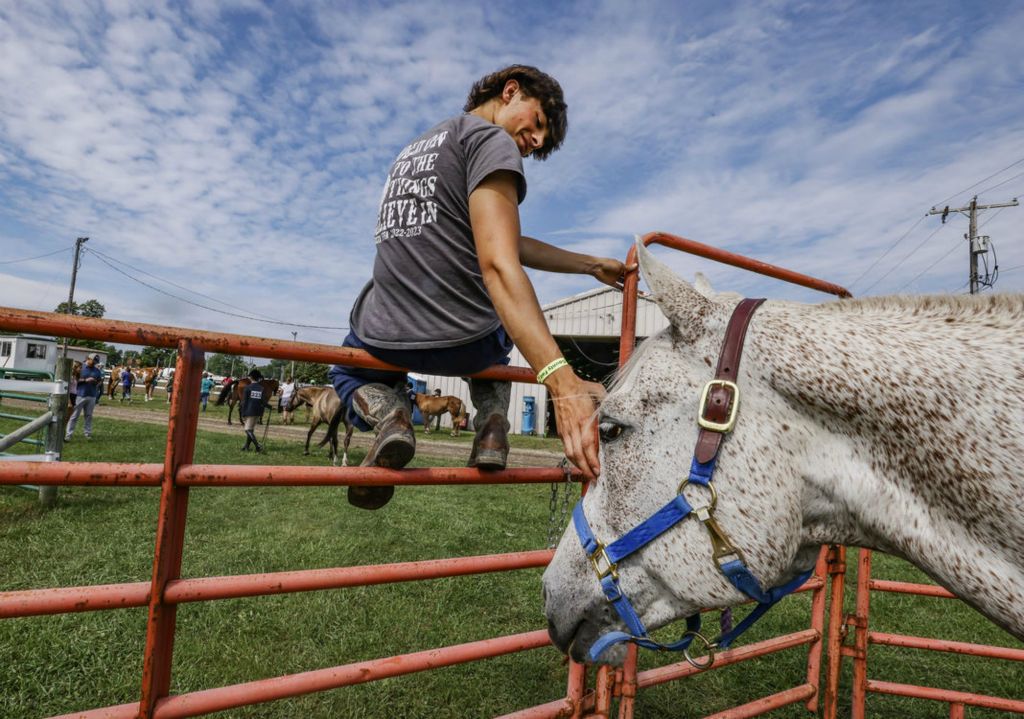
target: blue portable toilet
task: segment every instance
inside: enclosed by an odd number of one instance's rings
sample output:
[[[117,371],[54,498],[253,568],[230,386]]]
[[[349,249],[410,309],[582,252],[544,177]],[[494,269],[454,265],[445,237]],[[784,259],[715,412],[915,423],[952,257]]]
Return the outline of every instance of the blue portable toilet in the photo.
[[[522,426],[521,433],[524,435],[531,435],[535,434],[535,404],[536,400],[534,396],[523,396],[524,407],[522,417]]]
[[[412,386],[414,391],[418,393],[426,393],[426,381],[421,379],[417,379],[410,376],[406,379]],[[412,401],[412,420],[413,424],[423,424],[423,417],[414,401]]]

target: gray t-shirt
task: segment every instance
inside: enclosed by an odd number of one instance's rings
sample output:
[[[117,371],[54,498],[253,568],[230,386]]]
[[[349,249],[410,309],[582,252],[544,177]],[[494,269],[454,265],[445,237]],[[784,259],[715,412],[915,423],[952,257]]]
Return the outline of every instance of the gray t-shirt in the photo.
[[[504,129],[468,113],[438,123],[402,150],[392,166],[382,194],[375,237],[377,251],[372,278],[357,298],[350,316],[350,328],[368,345],[389,349],[421,349],[450,347],[471,342],[493,332],[500,324],[482,279],[469,217],[468,197],[487,176],[502,169],[518,173],[518,199],[521,204],[526,195],[526,181],[517,144]]]

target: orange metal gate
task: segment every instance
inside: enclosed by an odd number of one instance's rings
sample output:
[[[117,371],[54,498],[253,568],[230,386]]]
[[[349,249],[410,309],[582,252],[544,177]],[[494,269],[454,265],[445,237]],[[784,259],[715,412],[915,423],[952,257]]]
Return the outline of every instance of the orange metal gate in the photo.
[[[868,657],[870,645],[888,646],[1024,662],[1024,649],[1019,649],[874,631],[869,630],[870,595],[872,591],[898,593],[945,599],[956,599],[950,592],[936,585],[872,579],[872,551],[859,548],[854,613],[844,619],[843,624],[853,630],[853,646],[839,646],[841,627],[836,627],[836,651],[831,659],[828,683],[830,695],[836,696],[838,687],[838,667],[841,657],[851,657],[853,664],[851,719],[863,719],[866,715],[866,698],[869,693],[900,696],[948,703],[950,719],[963,719],[967,705],[1020,714],[1024,714],[1024,699],[1011,699],[981,694],[907,684],[868,678]],[[838,583],[831,598],[832,605],[842,606],[844,584]],[[836,708],[833,700],[825,715],[826,719],[836,719]],[[845,547],[837,560],[845,564]]]
[[[0,592],[0,618],[148,606],[148,616],[141,698],[136,702],[75,713],[79,717],[187,717],[547,646],[548,634],[541,630],[178,695],[169,695],[177,607],[180,603],[418,580],[546,566],[553,552],[546,550],[377,565],[224,577],[182,578],[180,574],[190,486],[443,485],[558,482],[566,478],[560,468],[532,468],[483,473],[475,469],[438,468],[391,470],[377,468],[199,465],[193,463],[204,352],[213,352],[392,369],[361,350],[0,308],[0,329],[179,349],[164,464],[48,463],[11,462],[0,465],[0,484],[111,486],[160,486],[161,492],[152,578],[150,582]],[[835,717],[840,654],[854,651],[841,647],[843,566],[842,549],[823,550],[814,576],[801,591],[813,591],[810,626],[806,630],[723,652],[716,657],[717,668],[796,646],[808,645],[807,682],[713,716],[719,719],[757,716],[780,706],[801,702],[816,712],[819,696],[825,695],[825,716]],[[613,699],[618,699],[620,719],[632,718],[635,695],[639,690],[698,672],[684,663],[639,672],[635,646],[622,669],[598,668],[593,689],[588,689],[586,668],[572,662],[565,698],[517,712],[509,717],[611,717]],[[849,296],[843,288],[677,237],[656,233],[644,237],[645,243],[656,243],[841,296]],[[628,359],[634,345],[637,278],[635,274],[626,279],[620,361]],[[476,377],[533,383],[530,368],[492,367]],[[818,686],[824,637],[830,647],[825,693]],[[825,584],[831,585],[832,599],[825,632]],[[864,681],[864,688],[873,691],[895,690],[889,685]],[[969,702],[961,699],[951,698],[953,708]]]

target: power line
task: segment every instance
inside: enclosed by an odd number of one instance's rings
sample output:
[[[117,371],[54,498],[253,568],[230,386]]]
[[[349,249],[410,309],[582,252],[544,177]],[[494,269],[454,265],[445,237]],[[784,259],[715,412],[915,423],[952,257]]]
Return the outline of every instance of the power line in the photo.
[[[990,191],[1005,184],[1023,176],[1024,176],[1024,172],[1021,172],[983,190],[978,193],[980,195]]]
[[[929,213],[919,219],[897,240],[866,270],[852,282],[848,284],[852,288],[877,266],[879,262],[883,259],[912,232]],[[1024,156],[1003,168],[978,181],[966,188],[951,195],[932,206],[937,207],[944,206],[949,200],[982,184],[1011,168],[1024,162]],[[987,192],[1024,175],[1022,172],[986,189],[982,192]],[[900,264],[921,247],[925,243],[921,243],[898,264]],[[864,294],[877,284],[882,278],[881,278],[864,290],[858,292]],[[891,268],[883,277],[887,276],[895,268]]]
[[[891,267],[883,275],[878,278],[869,286],[858,294],[864,295],[883,280],[894,271],[929,241],[934,236],[943,229],[950,225],[942,224],[931,233],[898,262]]]
[[[896,290],[895,293],[899,293],[905,288],[914,283],[918,279],[925,274],[955,251],[961,247],[958,240],[957,244],[953,245],[948,251],[919,273],[910,280]]]
[[[68,246],[54,251],[37,256],[5,261],[0,262],[0,265],[5,265],[12,264],[34,260],[43,258],[58,254],[63,252],[67,252],[72,246]]]
[[[990,222],[1003,211],[1006,207],[1000,207],[987,219],[979,225],[979,230],[985,226]]]
[[[965,236],[969,243],[969,266],[970,294],[977,294],[980,285],[992,286],[998,274],[998,266],[994,275],[988,275],[988,264],[986,256],[990,246],[989,236],[978,236],[977,215],[979,211],[1009,207],[1015,207],[1019,205],[1017,198],[1007,203],[987,204],[978,204],[977,200],[978,196],[974,195],[969,205],[953,209],[948,204],[942,209],[934,208],[927,214],[932,215],[941,214],[944,226],[947,217],[950,212],[964,214],[969,218],[969,227],[968,232]],[[986,274],[983,279],[979,277],[978,271],[979,256],[983,259],[986,269]]]
[[[234,309],[244,312],[249,311],[244,308],[238,307],[217,298],[202,293],[176,283],[134,266],[122,260],[119,260],[96,250],[90,248],[87,251],[101,256],[112,262],[116,262],[142,274],[146,275],[167,284]],[[275,320],[272,317],[256,312],[253,313],[269,320]]]
[[[883,259],[897,246],[928,216],[923,214],[901,237],[892,244],[889,247],[882,255],[848,286],[852,288],[872,270]]]
[[[93,253],[102,262],[115,271],[133,281],[161,294],[200,308],[233,317],[271,324],[311,329],[334,330],[348,330],[348,327],[308,325],[261,318],[243,314],[230,312],[198,303],[158,288],[131,275],[117,267],[105,258],[97,253]]]
[[[1024,162],[1024,156],[1009,165],[983,179],[935,204],[935,206],[945,205],[948,201],[961,194],[968,191],[989,180],[1007,170],[1023,162]]]

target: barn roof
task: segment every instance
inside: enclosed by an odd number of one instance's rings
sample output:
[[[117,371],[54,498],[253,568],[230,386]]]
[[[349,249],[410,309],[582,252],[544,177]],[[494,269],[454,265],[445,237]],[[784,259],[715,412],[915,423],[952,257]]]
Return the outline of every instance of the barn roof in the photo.
[[[612,295],[621,296],[620,292],[610,287],[601,287],[567,297],[542,306],[542,310],[546,312],[596,297],[600,295]],[[645,296],[641,296],[638,298],[640,302],[653,302],[652,298]]]

